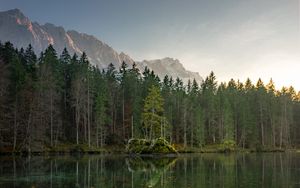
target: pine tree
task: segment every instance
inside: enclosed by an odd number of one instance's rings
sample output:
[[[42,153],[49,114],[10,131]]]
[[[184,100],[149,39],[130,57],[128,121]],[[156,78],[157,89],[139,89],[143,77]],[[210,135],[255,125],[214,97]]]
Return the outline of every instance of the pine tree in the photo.
[[[46,112],[41,115],[40,120],[46,122],[46,128],[48,131],[50,139],[50,146],[54,146],[57,142],[62,127],[61,108],[60,102],[62,97],[61,94],[61,88],[63,84],[63,80],[60,73],[60,67],[56,52],[52,45],[49,45],[42,57],[40,57],[40,65],[38,77],[38,83],[40,102],[39,101],[40,106],[40,110],[44,111]]]
[[[279,108],[278,110],[278,107],[277,102],[275,96],[275,86],[273,80],[271,79],[269,83],[266,85],[267,93],[267,110],[268,118],[269,124],[268,122],[268,127],[270,130],[271,134],[269,134],[269,138],[271,146],[275,148],[276,146],[276,130],[278,126],[278,123],[279,121],[277,116]]]
[[[133,63],[132,67],[128,72],[128,80],[129,78],[127,91],[129,95],[130,94],[132,108],[131,119],[131,137],[139,136],[142,135],[141,118],[142,111],[140,110],[143,108],[143,104],[142,91],[140,88],[142,88],[141,84],[142,81],[140,73],[138,68],[137,68],[135,63]]]
[[[21,104],[21,94],[25,81],[25,71],[17,54],[13,53],[10,62],[11,60],[10,67],[10,78],[11,82],[10,89],[10,95],[12,99],[12,103],[13,121],[13,151],[16,151],[18,135],[19,130],[18,132],[19,127],[18,127],[20,119],[20,113],[22,112],[18,112],[22,109],[20,108]]]
[[[151,86],[149,90],[149,93],[145,100],[145,101],[142,118],[143,126],[144,124],[145,136],[146,138],[151,139],[156,138],[160,136],[162,131],[161,127],[161,123],[164,119],[165,118],[163,115],[164,111],[163,106],[163,99],[160,93],[160,89],[159,88],[155,86]]]
[[[216,141],[216,126],[217,128],[216,119],[216,101],[215,96],[217,89],[217,85],[216,78],[213,72],[210,73],[210,74],[201,85],[203,99],[202,97],[202,103],[205,109],[205,116],[206,132],[207,130],[206,136],[207,141],[212,141],[214,144]]]
[[[95,70],[96,74],[95,79],[96,84],[95,95],[95,109],[94,109],[96,128],[96,146],[99,147],[99,142],[100,140],[100,145],[102,148],[104,144],[107,131],[105,126],[108,122],[109,118],[107,115],[108,107],[107,94],[107,90],[106,86],[107,86],[103,77],[100,72],[100,71]]]
[[[62,88],[63,102],[62,106],[63,110],[63,122],[65,135],[66,139],[71,139],[71,136],[69,130],[72,129],[71,120],[72,120],[71,101],[71,86],[72,70],[71,57],[69,54],[69,53],[65,47],[59,59],[60,65],[61,66],[60,73],[62,76],[63,81]]]
[[[264,85],[261,79],[259,79],[256,85],[257,94],[256,97],[258,105],[258,114],[259,124],[260,134],[261,144],[263,148],[265,145],[265,98],[266,90]]]
[[[198,147],[199,145],[203,145],[204,138],[203,136],[204,132],[203,127],[204,129],[203,114],[203,110],[201,105],[199,101],[200,97],[200,89],[195,79],[194,78],[190,89],[188,89],[188,94],[190,110],[189,116],[190,128],[189,126],[190,134],[190,146],[193,148],[196,142]]]
[[[119,87],[117,79],[117,72],[114,65],[111,63],[110,63],[105,73],[105,77],[107,85],[108,91],[109,115],[110,119],[110,125],[109,142],[115,142],[116,138],[120,136],[117,131],[117,123],[118,107],[119,103],[118,101]]]

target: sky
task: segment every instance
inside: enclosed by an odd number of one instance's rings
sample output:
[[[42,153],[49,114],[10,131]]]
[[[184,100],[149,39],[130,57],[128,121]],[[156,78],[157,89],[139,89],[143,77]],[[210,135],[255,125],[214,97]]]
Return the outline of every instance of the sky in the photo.
[[[154,59],[169,57],[179,59],[188,70],[198,72],[202,77],[206,77],[213,70],[219,82],[228,81],[232,78],[237,80],[244,81],[249,77],[255,83],[259,77],[266,83],[272,78],[278,88],[292,85],[300,91],[300,0],[177,0],[63,0],[53,0],[49,1],[39,0],[0,0],[0,11],[18,8],[33,21],[43,24],[49,22],[63,27],[68,30],[74,30],[93,35],[111,46],[119,52],[123,51],[135,60]]]

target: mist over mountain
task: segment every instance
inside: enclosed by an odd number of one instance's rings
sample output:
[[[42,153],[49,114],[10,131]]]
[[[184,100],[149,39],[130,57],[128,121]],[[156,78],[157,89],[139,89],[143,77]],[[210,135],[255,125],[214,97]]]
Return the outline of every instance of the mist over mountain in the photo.
[[[119,53],[111,47],[105,43],[93,36],[73,30],[67,31],[62,27],[47,23],[41,26],[38,22],[33,22],[18,9],[8,10],[9,11],[0,12],[0,41],[4,42],[9,41],[19,48],[26,47],[31,44],[37,54],[46,49],[49,44],[52,44],[58,53],[59,55],[66,46],[70,54],[76,53],[80,55],[83,51],[86,53],[91,63],[99,68],[104,69],[108,66],[109,63],[113,63],[118,69],[124,60],[130,67],[135,61],[139,70],[143,70],[146,66],[151,70],[152,70],[162,78],[166,75],[172,76],[173,78],[180,77],[186,84],[189,79],[193,80],[194,79],[199,83],[201,83],[203,79],[198,73],[186,70],[179,60],[167,57],[162,59],[152,60],[145,60],[141,62],[138,62],[134,60],[128,55],[123,52]]]

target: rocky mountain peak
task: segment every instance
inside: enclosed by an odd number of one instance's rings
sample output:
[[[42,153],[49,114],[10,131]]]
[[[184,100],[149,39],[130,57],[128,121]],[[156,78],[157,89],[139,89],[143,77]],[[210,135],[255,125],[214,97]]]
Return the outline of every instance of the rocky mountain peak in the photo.
[[[14,9],[13,9],[6,11],[5,11],[0,14],[6,14],[12,16],[21,18],[25,18],[25,16],[21,11],[20,9],[16,8]]]
[[[17,24],[22,25],[28,25],[30,22],[29,18],[28,18],[18,9],[13,9],[11,10],[5,11],[0,13],[0,17],[1,17],[10,21],[10,20],[14,20]]]
[[[135,62],[130,56],[123,52],[119,53],[107,44],[98,39],[94,36],[72,30],[66,31],[63,27],[48,23],[41,25],[35,22],[33,23],[18,9],[14,9],[8,11],[0,12],[0,42],[10,41],[18,48],[24,47],[25,48],[30,44],[32,45],[36,53],[38,54],[47,48],[49,44],[52,44],[59,55],[66,46],[70,54],[76,53],[80,55],[84,52],[87,54],[88,58],[92,64],[104,70],[112,62],[118,70],[124,60],[130,67]],[[168,57],[162,59],[150,60],[145,60],[141,62],[136,62],[138,68],[142,71],[146,66],[152,70],[162,78],[167,74],[168,75],[174,77],[180,77],[184,82],[190,79],[195,79],[199,82],[203,82],[201,76],[197,73],[191,72],[185,69],[178,59],[175,59]]]

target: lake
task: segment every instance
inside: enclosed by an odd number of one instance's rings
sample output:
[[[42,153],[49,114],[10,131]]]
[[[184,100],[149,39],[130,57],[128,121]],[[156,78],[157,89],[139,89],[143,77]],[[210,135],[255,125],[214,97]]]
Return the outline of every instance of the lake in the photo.
[[[123,155],[94,155],[72,156],[54,156],[48,157],[42,156],[20,157],[10,157],[4,156],[0,157],[0,187],[8,188],[13,187],[85,187],[131,188],[150,187],[178,188],[193,187],[256,187],[278,187],[282,188],[293,187],[300,187],[300,153],[257,153],[243,154],[183,154],[177,157],[130,157]]]

